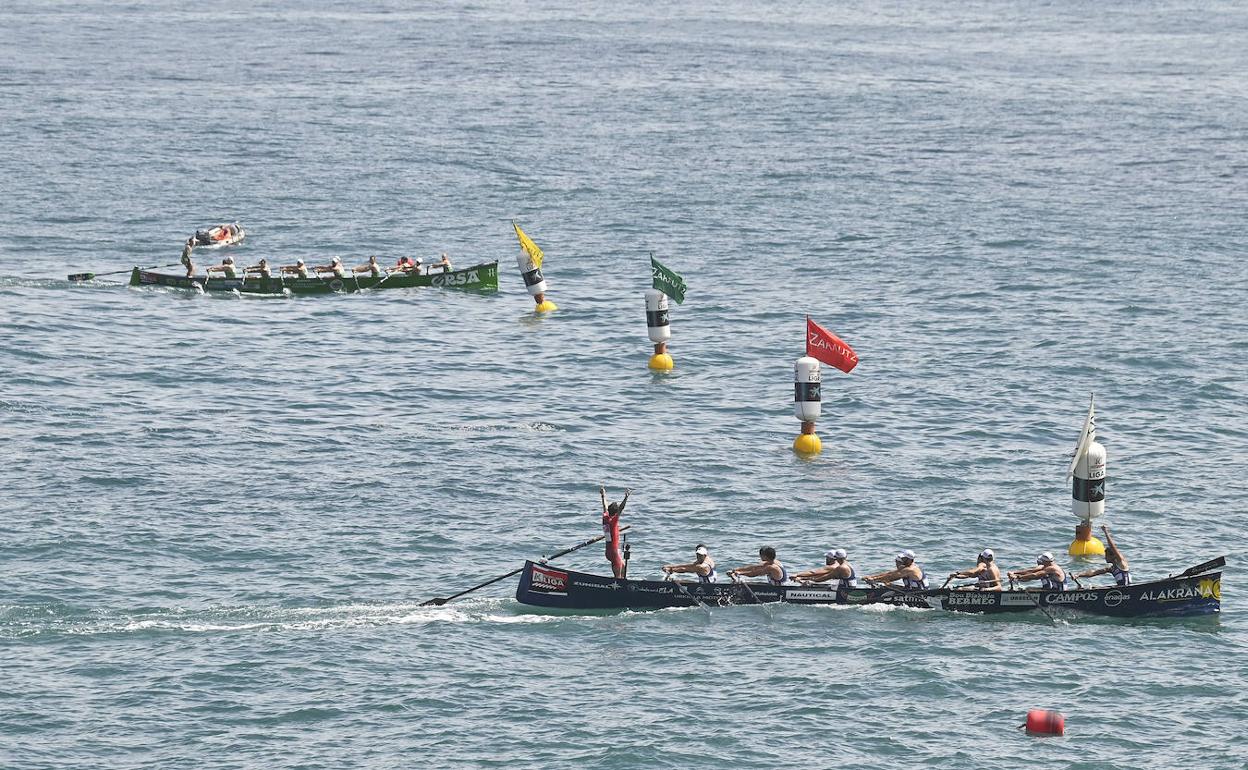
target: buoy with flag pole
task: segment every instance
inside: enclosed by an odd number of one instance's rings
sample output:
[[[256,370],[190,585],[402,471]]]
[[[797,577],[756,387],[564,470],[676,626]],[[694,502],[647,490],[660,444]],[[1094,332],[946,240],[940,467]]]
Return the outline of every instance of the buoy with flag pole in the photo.
[[[541,268],[544,260],[544,253],[527,234],[513,221],[513,227],[519,240],[521,251],[517,258],[517,262],[528,293],[533,297],[535,304],[535,312],[542,313],[557,310],[557,306],[545,297],[547,285]]]
[[[679,304],[683,303],[686,288],[683,277],[660,264],[651,253],[651,261],[653,288],[645,290],[645,298],[648,334],[649,338],[654,345],[654,351],[648,362],[649,369],[657,372],[670,371],[674,366],[673,360],[667,349],[667,343],[670,338],[669,297]]]
[[[815,432],[815,423],[821,414],[821,362],[829,364],[846,373],[850,372],[858,363],[858,356],[848,345],[836,335],[822,327],[807,316],[806,321],[806,355],[796,360],[794,367],[794,391],[795,415],[801,422],[801,434],[793,441],[793,450],[800,456],[813,456],[822,451],[821,440]]]
[[[1106,465],[1107,453],[1103,445],[1097,442],[1094,405],[1094,393],[1090,397],[1089,410],[1066,477],[1073,478],[1072,489],[1073,513],[1081,519],[1075,530],[1075,539],[1067,550],[1070,556],[1090,557],[1103,556],[1105,552],[1105,545],[1092,534],[1092,519],[1103,515],[1106,483]]]

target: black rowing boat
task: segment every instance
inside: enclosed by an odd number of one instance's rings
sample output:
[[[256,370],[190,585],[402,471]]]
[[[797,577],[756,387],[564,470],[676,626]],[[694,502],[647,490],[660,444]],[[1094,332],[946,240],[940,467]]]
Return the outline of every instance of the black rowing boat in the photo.
[[[858,605],[879,604],[983,614],[1010,613],[1052,608],[1113,617],[1163,617],[1205,615],[1220,612],[1220,578],[1226,557],[1219,557],[1173,576],[1123,587],[1093,587],[1063,591],[1031,590],[988,591],[949,589],[908,590],[884,586],[851,588],[839,591],[828,585],[774,585],[762,583],[676,583],[672,581],[621,579],[573,571],[526,561],[516,593],[517,602],[531,606],[569,610],[643,610],[699,606],[724,606],[778,602],[809,605]]]

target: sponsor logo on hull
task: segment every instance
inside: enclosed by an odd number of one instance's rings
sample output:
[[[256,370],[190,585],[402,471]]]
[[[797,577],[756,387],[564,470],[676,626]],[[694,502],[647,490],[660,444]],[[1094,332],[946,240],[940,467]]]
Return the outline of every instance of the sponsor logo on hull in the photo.
[[[530,589],[535,592],[560,595],[566,595],[568,579],[567,573],[560,571],[537,566],[532,566]]]

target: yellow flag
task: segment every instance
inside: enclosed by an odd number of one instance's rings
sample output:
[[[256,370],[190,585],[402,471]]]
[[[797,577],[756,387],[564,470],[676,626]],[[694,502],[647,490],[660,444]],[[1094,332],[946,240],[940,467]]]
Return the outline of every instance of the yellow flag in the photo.
[[[515,230],[521,247],[529,256],[533,269],[540,269],[544,256],[543,252],[521,228],[513,222],[513,227]]]

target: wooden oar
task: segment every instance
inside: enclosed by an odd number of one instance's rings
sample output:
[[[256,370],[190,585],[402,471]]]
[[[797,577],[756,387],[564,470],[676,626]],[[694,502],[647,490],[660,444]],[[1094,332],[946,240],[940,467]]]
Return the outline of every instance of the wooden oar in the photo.
[[[486,581],[473,587],[444,598],[435,598],[424,602],[419,606],[441,606],[452,600],[522,572],[526,567],[522,567],[508,573]],[[570,553],[603,540],[607,536],[603,534],[557,553],[552,556],[542,559],[542,563],[559,558]],[[623,532],[631,528],[631,524],[619,529]]]
[[[132,272],[133,268],[128,269],[101,273],[94,273],[88,272],[68,275],[67,279],[72,282],[78,282],[91,280],[98,276],[106,276]],[[176,266],[181,263],[172,263],[170,264],[153,266],[140,268],[142,270],[150,270]]]
[[[1041,604],[1038,598],[1035,594],[1040,592],[1032,592],[1025,588],[1015,589],[1014,578],[1009,579],[1011,593],[1021,592],[1030,597],[1037,608],[1046,615],[1053,625],[1057,625],[1057,621]]]
[[[678,580],[673,579],[670,573],[666,579],[670,582],[674,583],[680,592],[693,601],[699,606],[710,616],[711,612],[708,606],[698,598],[691,592]]]

